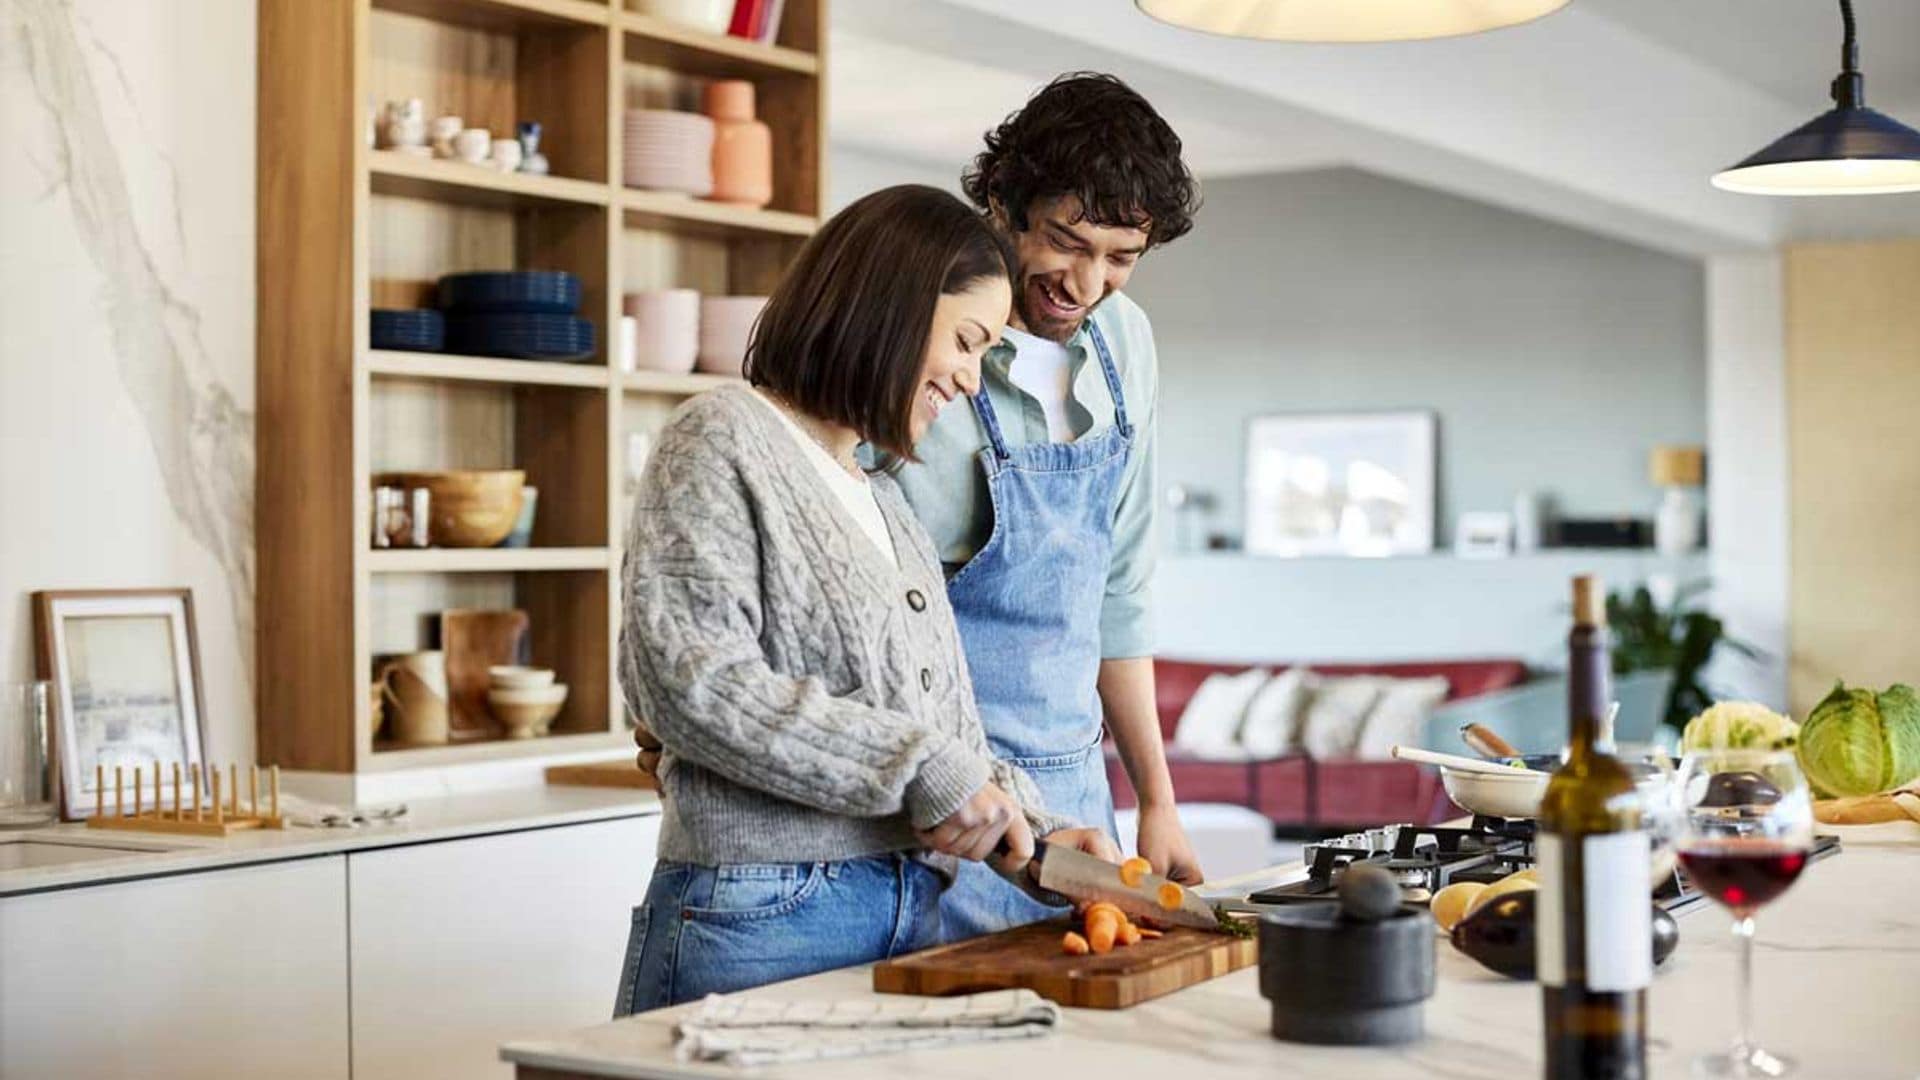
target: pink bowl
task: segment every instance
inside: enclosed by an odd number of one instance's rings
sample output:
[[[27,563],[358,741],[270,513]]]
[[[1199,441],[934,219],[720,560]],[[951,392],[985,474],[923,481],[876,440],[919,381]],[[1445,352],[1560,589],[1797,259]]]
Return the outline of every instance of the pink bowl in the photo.
[[[744,358],[754,324],[766,304],[767,298],[763,296],[711,296],[702,298],[700,308],[700,341],[696,367],[703,372],[740,377]]]
[[[700,344],[702,306],[700,294],[694,289],[666,289],[626,293],[623,299],[623,312],[636,320],[635,370],[684,373],[694,370]]]

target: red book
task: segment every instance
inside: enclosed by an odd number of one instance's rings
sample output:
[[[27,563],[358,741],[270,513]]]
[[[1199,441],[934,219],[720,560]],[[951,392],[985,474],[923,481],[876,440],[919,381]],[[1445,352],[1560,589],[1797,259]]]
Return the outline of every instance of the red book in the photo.
[[[766,13],[767,0],[736,0],[728,31],[730,35],[753,40],[757,39],[757,31],[764,22]]]

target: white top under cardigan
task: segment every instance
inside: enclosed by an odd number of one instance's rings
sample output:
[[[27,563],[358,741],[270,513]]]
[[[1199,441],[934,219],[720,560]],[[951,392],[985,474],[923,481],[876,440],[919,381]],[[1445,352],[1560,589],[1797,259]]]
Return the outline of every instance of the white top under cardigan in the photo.
[[[784,407],[756,386],[754,396],[774,412],[801,452],[865,535],[898,570],[899,563],[885,521],[870,484],[864,476],[857,478],[829,455],[823,447],[802,429]]]

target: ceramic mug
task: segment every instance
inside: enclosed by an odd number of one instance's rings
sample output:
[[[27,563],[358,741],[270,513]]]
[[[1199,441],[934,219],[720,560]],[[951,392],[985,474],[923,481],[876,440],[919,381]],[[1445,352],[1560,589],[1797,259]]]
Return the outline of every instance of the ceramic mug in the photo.
[[[522,160],[522,146],[516,138],[498,138],[492,140],[490,164],[501,171],[506,172],[516,171]]]
[[[398,743],[417,745],[447,743],[450,737],[449,696],[444,653],[437,649],[397,655],[382,667],[376,681],[382,689],[390,714],[387,725]]]
[[[433,119],[430,129],[430,140],[435,156],[449,159],[457,156],[454,147],[454,141],[465,128],[463,118],[452,115],[444,115]]]
[[[470,164],[480,165],[486,162],[492,142],[490,132],[484,128],[469,128],[460,132],[454,139],[454,147],[459,159]]]

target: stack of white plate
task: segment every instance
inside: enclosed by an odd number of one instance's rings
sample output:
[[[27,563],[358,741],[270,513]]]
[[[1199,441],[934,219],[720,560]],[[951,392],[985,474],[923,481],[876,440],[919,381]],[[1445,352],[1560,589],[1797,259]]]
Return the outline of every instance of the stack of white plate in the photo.
[[[767,298],[762,296],[708,296],[701,297],[698,371],[740,377],[754,323],[765,306]]]
[[[712,150],[715,130],[711,119],[700,114],[670,110],[632,109],[624,112],[623,149],[624,182],[625,186],[705,196],[712,191]]]

